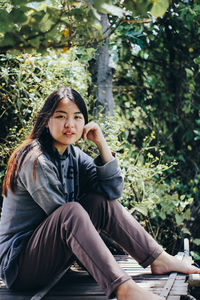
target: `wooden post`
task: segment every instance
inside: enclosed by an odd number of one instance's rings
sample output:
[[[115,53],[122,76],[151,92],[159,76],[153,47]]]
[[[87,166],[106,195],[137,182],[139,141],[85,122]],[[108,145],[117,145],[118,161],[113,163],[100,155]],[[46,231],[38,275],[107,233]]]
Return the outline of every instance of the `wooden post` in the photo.
[[[195,287],[200,286],[200,274],[189,274],[188,282],[189,286],[194,286],[192,287],[197,286]],[[189,241],[186,237],[184,240],[184,252],[189,255]]]

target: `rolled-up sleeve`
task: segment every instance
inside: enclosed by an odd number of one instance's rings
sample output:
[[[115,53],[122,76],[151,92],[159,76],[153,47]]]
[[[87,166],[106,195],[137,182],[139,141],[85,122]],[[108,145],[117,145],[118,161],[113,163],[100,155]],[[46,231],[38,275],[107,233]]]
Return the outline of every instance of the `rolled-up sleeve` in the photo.
[[[113,160],[104,164],[103,163],[100,156],[93,160],[84,153],[84,160],[81,177],[82,185],[84,185],[85,189],[94,192],[102,194],[109,200],[116,199],[122,196],[121,195],[123,190],[124,182],[121,170],[119,166],[118,161],[115,155]]]
[[[58,207],[65,203],[65,199],[62,185],[59,179],[58,172],[56,167],[51,161],[47,161],[44,156],[40,156],[37,160],[35,167],[35,172],[34,169],[34,163],[33,159],[29,159],[23,166],[23,168],[20,172],[20,180],[23,186],[27,191],[35,202],[42,208],[47,215],[48,215],[52,212]]]

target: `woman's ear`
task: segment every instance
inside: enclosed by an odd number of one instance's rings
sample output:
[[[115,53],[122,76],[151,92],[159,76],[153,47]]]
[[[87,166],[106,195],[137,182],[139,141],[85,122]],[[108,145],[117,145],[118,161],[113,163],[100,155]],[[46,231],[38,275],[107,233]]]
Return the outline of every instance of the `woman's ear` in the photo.
[[[84,125],[82,136],[82,138],[85,142],[87,139],[87,134],[85,126]]]
[[[84,131],[84,127],[83,129],[81,138],[83,139]]]

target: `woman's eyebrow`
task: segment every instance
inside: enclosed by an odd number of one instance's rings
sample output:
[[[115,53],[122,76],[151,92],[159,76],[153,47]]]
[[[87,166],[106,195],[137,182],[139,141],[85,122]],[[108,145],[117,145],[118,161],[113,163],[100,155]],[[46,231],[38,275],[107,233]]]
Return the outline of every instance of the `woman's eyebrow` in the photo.
[[[56,110],[55,113],[62,113],[66,114],[68,113],[62,110]]]
[[[67,112],[62,110],[56,110],[55,113],[62,113],[67,114]],[[83,114],[79,111],[75,112],[73,113],[75,114]]]
[[[75,114],[83,114],[79,111],[77,112],[73,113]]]

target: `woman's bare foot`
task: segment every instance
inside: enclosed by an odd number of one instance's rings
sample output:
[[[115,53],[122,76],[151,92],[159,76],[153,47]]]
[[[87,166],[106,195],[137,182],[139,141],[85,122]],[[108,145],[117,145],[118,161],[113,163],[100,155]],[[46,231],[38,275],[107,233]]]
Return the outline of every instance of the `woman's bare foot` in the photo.
[[[132,280],[131,279],[123,283],[118,287],[116,292],[116,296],[118,300],[164,300],[160,296],[153,294],[150,292],[145,290],[138,285]]]
[[[186,260],[184,260],[182,261],[175,257],[168,254],[167,252],[163,251],[157,259],[153,262],[151,266],[151,270],[153,274],[162,274],[170,272],[176,272],[188,274],[199,273],[200,275],[200,269],[192,265],[191,264],[191,263]]]
[[[153,274],[162,274],[172,272],[177,272],[181,273],[190,274],[196,273],[200,274],[200,269],[199,269],[192,265],[189,261],[185,260],[182,261],[175,257],[170,255],[164,251],[163,251],[157,259],[153,262],[151,266],[151,270]],[[121,284],[117,289],[116,294],[117,300],[164,300],[160,296],[153,294],[150,292],[145,290],[138,285],[132,280],[131,279]]]

